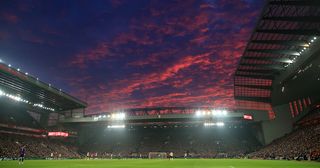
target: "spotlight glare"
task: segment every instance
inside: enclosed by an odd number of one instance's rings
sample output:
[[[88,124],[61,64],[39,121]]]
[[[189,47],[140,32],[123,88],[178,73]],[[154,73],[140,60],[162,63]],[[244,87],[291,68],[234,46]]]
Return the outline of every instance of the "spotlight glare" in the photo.
[[[41,104],[34,104],[31,102],[25,99],[24,99],[18,95],[17,96],[15,95],[11,95],[13,94],[6,93],[2,90],[0,90],[0,96],[4,96],[10,99],[18,102],[22,102],[28,104],[33,105],[33,107],[38,107],[46,110],[55,111],[55,109],[48,107],[46,107]]]
[[[126,116],[126,114],[124,113],[113,113],[115,114],[111,114],[111,119],[114,120],[125,120]]]
[[[223,122],[218,122],[215,124],[219,127],[221,127],[225,125]]]
[[[125,128],[125,125],[108,125],[107,128]]]
[[[227,115],[227,111],[225,110],[223,110],[222,113],[223,115]]]
[[[196,111],[196,116],[199,117],[202,115],[201,111],[199,110]]]
[[[216,122],[218,123],[210,122],[205,122],[203,125],[206,127],[213,127],[211,126],[223,127],[225,125],[224,122]]]
[[[212,110],[212,115],[218,117],[222,117],[227,115],[227,111],[225,110]]]

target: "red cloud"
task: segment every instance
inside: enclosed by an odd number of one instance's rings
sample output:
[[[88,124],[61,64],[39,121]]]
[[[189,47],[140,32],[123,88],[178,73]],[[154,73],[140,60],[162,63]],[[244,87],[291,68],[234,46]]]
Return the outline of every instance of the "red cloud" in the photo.
[[[179,49],[173,49],[167,48],[166,50],[162,51],[155,52],[150,54],[145,58],[140,60],[132,61],[134,62],[130,62],[126,65],[131,66],[137,66],[139,67],[148,65],[157,66],[157,62],[159,62],[161,58],[162,58],[166,57],[171,56],[178,53],[179,51]]]
[[[104,59],[109,56],[111,56],[111,54],[110,49],[108,44],[104,42],[100,42],[96,47],[83,52],[78,53],[71,61],[70,64],[72,66],[76,66],[80,68],[86,68],[88,63],[95,62],[100,61],[98,60]]]
[[[115,55],[124,63],[117,70],[129,74],[116,79],[108,79],[108,82],[99,82],[94,85],[81,85],[86,82],[74,81],[81,89],[77,94],[82,97],[86,97],[89,103],[88,113],[97,113],[103,111],[111,111],[124,108],[160,106],[200,106],[223,107],[236,107],[233,97],[233,74],[237,66],[239,59],[242,54],[252,30],[252,19],[257,16],[259,10],[253,10],[246,5],[245,1],[237,2],[220,1],[213,3],[203,3],[194,8],[194,1],[189,1],[178,5],[172,4],[168,6],[150,2],[151,6],[141,16],[133,17],[127,30],[116,34],[108,41],[99,43],[97,46],[77,54],[71,62],[73,66],[82,68],[93,62],[95,63]],[[233,4],[234,11],[223,10],[219,8]],[[91,74],[91,78],[99,78],[95,74]],[[178,13],[180,15],[172,15]]]
[[[201,44],[205,42],[206,40],[210,38],[209,35],[203,35],[199,36],[189,41],[192,43]]]
[[[145,35],[137,36],[136,34],[132,33],[120,33],[120,34],[116,36],[116,39],[115,37],[112,44],[116,46],[119,45],[126,44],[130,42],[131,42],[142,45],[149,45],[153,44],[153,41],[148,36],[144,34]]]
[[[19,21],[19,20],[18,16],[15,15],[11,13],[7,12],[2,12],[0,16],[1,16],[2,19],[10,23],[15,24]]]

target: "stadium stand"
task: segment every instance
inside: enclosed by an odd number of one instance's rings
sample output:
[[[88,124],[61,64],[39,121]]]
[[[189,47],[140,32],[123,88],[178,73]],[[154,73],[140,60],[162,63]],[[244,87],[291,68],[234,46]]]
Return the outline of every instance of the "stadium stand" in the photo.
[[[296,130],[274,141],[270,144],[260,150],[249,155],[250,157],[254,158],[271,159],[304,160],[320,160],[320,127],[319,120],[320,112],[318,108],[313,110],[307,115],[297,122]]]
[[[97,153],[98,157],[104,157],[109,158],[112,154],[113,156],[132,157],[138,156],[147,157],[149,152],[173,152],[176,157],[183,157],[186,152],[189,157],[200,158],[207,158],[228,157],[230,158],[241,157],[260,146],[259,142],[247,131],[242,127],[236,128],[227,128],[227,131],[209,128],[201,128],[197,127],[193,128],[155,127],[153,126],[146,128],[135,128],[122,131],[118,133],[116,131],[108,130],[100,130],[94,133],[96,136],[92,135],[96,139],[88,138],[87,140],[81,147],[82,153]]]
[[[307,160],[309,159],[314,160],[318,160],[320,156],[320,147],[319,149],[320,143],[320,126],[318,125],[316,126],[310,126],[299,129],[281,138],[276,140],[272,143],[264,148],[258,151],[251,154],[250,157],[268,159],[286,159],[290,160],[297,159]]]
[[[24,108],[19,106],[3,105],[0,112],[0,160],[5,159],[17,159],[19,155],[19,148],[25,146],[27,150],[27,154],[26,157],[30,159],[63,158],[81,158],[77,151],[77,147],[70,144],[70,139],[62,139],[47,137],[47,132],[51,130],[59,130],[56,128],[48,128],[40,126],[39,122],[32,117]]]
[[[19,156],[19,149],[24,145],[26,149],[26,158],[32,159],[59,158],[80,158],[76,145],[71,145],[75,138],[57,137],[49,137],[48,134],[50,130],[59,131],[58,126],[50,127],[49,123],[52,119],[52,116],[59,116],[55,118],[53,123],[57,123],[56,122],[60,115],[71,111],[75,109],[82,109],[86,107],[86,103],[79,100],[46,83],[43,82],[38,79],[1,62],[0,65],[0,160],[7,159],[17,159]]]
[[[26,157],[30,159],[63,158],[80,158],[80,155],[75,151],[77,151],[75,147],[70,145],[66,142],[59,140],[55,140],[49,139],[42,137],[31,137],[23,135],[16,135],[0,133],[0,158],[7,159],[16,159],[19,154],[19,149],[21,146],[25,146],[27,150],[27,154]]]

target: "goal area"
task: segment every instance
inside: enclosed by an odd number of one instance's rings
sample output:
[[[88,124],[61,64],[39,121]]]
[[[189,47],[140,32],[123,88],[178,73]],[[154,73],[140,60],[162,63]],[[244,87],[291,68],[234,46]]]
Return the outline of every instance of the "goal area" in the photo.
[[[167,153],[165,152],[149,152],[149,156],[148,154],[149,159],[166,159],[167,157]]]

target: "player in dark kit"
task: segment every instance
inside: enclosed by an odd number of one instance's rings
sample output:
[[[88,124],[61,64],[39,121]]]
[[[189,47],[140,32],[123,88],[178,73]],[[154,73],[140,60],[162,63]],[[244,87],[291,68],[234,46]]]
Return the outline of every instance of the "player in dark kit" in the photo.
[[[22,164],[23,164],[26,151],[24,146],[20,148],[19,155],[19,165]]]

